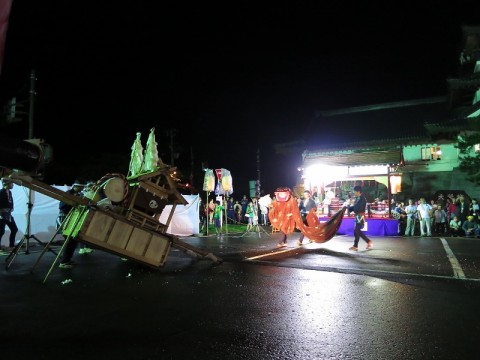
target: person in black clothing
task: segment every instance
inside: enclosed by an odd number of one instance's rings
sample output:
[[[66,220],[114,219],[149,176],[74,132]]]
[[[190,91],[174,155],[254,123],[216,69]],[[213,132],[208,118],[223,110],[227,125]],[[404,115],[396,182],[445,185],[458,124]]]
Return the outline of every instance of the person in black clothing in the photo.
[[[11,191],[13,187],[13,183],[7,179],[3,178],[2,181],[2,189],[0,189],[0,244],[2,238],[5,233],[5,226],[9,226],[8,227],[10,231],[9,242],[9,247],[6,248],[6,250],[12,250],[15,246],[15,238],[18,231],[18,228],[12,215],[12,212],[14,208],[14,204],[13,197]]]
[[[228,199],[227,206],[227,223],[230,224],[234,224],[236,220],[234,205],[234,201],[233,197],[231,197]]]
[[[247,217],[245,216],[248,204],[249,204],[249,202],[246,195],[243,195],[243,197],[240,202],[240,203],[242,210],[242,221],[243,223],[247,223],[248,221]]]
[[[66,244],[59,267],[65,269],[69,269],[73,267],[72,257],[79,242],[74,238],[70,238],[69,242]],[[67,193],[77,196],[82,196],[82,191],[86,184],[84,178],[77,178],[71,188]],[[59,202],[59,218],[66,217],[72,208],[73,207],[63,202]]]
[[[311,192],[309,190],[305,190],[304,193],[304,199],[301,200],[299,204],[299,208],[303,223],[306,225],[308,225],[306,218],[311,209],[317,210],[316,209],[317,207],[315,202],[312,198]],[[301,234],[298,241],[297,242],[297,246],[299,246],[303,245],[304,234],[302,232]]]
[[[348,211],[354,211],[355,215],[354,244],[348,249],[354,251],[358,251],[358,245],[360,237],[367,243],[367,249],[373,248],[373,242],[365,235],[361,229],[364,227],[365,219],[366,199],[362,191],[361,186],[355,186],[354,189],[355,198],[354,205],[349,207]]]

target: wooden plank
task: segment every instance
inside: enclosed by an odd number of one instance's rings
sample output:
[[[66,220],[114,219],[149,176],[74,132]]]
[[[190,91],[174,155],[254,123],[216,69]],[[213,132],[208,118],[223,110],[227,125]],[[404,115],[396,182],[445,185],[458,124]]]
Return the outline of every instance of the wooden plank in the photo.
[[[155,233],[146,229],[140,228],[123,220],[114,214],[97,209],[98,210],[90,210],[78,234],[79,240],[88,243],[106,251],[116,254],[122,257],[126,257],[154,267],[159,267],[164,265],[170,250],[172,240],[168,235]]]

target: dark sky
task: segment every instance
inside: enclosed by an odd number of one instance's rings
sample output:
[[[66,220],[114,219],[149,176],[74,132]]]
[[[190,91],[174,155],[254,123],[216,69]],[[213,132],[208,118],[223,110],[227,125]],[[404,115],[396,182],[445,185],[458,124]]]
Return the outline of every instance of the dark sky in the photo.
[[[295,168],[301,161],[286,163],[272,152],[273,143],[302,140],[315,113],[324,110],[446,95],[446,78],[455,74],[460,46],[462,24],[478,24],[479,1],[446,2],[440,6],[437,1],[377,1],[356,3],[311,1],[176,2],[172,1],[58,1],[24,2],[13,0],[6,43],[4,64],[0,78],[0,99],[4,105],[11,96],[27,101],[31,68],[35,69],[37,78],[34,119],[34,134],[53,146],[55,159],[48,180],[56,183],[72,181],[85,158],[100,177],[117,165],[107,154],[114,153],[122,161],[128,160],[136,132],[140,132],[145,145],[150,128],[154,127],[161,157],[165,163],[171,163],[167,131],[175,129],[174,145],[179,156],[174,163],[187,175],[193,165],[197,186],[202,184],[201,162],[207,163],[210,168],[225,168],[231,171],[235,196],[241,197],[248,189],[248,180],[257,178],[256,151],[260,148],[260,169],[264,192],[270,192],[277,186],[294,186]],[[344,133],[349,124],[317,124],[325,130],[323,137],[333,138]],[[24,122],[0,128],[2,132],[21,137],[28,135],[27,115]],[[348,135],[359,139],[362,133]]]

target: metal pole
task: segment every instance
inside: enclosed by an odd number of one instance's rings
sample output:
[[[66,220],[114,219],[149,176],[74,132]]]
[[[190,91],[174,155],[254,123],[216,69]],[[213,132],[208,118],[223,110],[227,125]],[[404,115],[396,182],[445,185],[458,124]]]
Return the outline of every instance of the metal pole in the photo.
[[[392,207],[391,198],[392,200],[391,194],[392,188],[391,190],[390,177],[390,166],[388,166],[387,169],[387,189],[388,195],[387,199],[388,205],[388,216],[391,220],[392,216]]]
[[[257,162],[257,175],[256,190],[256,194],[257,200],[260,198],[261,194],[261,180],[260,161],[260,150],[261,149],[257,148],[256,158]]]
[[[205,212],[206,224],[206,235],[208,236],[209,218],[209,206],[208,208],[209,200],[209,193],[210,192],[206,191],[206,199],[203,211]]]
[[[228,195],[226,192],[224,195],[224,204],[225,222],[225,226],[226,234],[228,237],[228,213],[227,209],[228,205]]]
[[[33,139],[34,135],[34,124],[33,119],[34,111],[35,89],[35,80],[36,82],[35,74],[35,70],[31,69],[30,80],[30,87],[29,108],[29,124],[28,135],[28,139]]]

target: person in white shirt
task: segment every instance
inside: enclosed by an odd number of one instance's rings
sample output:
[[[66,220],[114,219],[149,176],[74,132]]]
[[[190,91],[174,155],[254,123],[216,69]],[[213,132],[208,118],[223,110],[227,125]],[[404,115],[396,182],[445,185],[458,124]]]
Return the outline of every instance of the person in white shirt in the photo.
[[[432,210],[432,207],[428,204],[426,202],[425,198],[421,197],[419,201],[420,202],[418,206],[417,207],[417,216],[420,222],[420,228],[421,236],[431,236],[431,218],[430,214]]]
[[[477,201],[476,199],[471,199],[470,208],[470,215],[474,215],[480,211],[480,206]]]
[[[446,231],[446,213],[444,209],[443,210],[440,206],[436,206],[438,207],[434,210],[434,214],[435,234],[438,235],[443,235]]]
[[[405,211],[407,215],[407,221],[405,233],[405,236],[414,236],[415,229],[416,219],[417,208],[413,201],[413,199],[409,199],[408,201],[408,205],[405,207]]]

